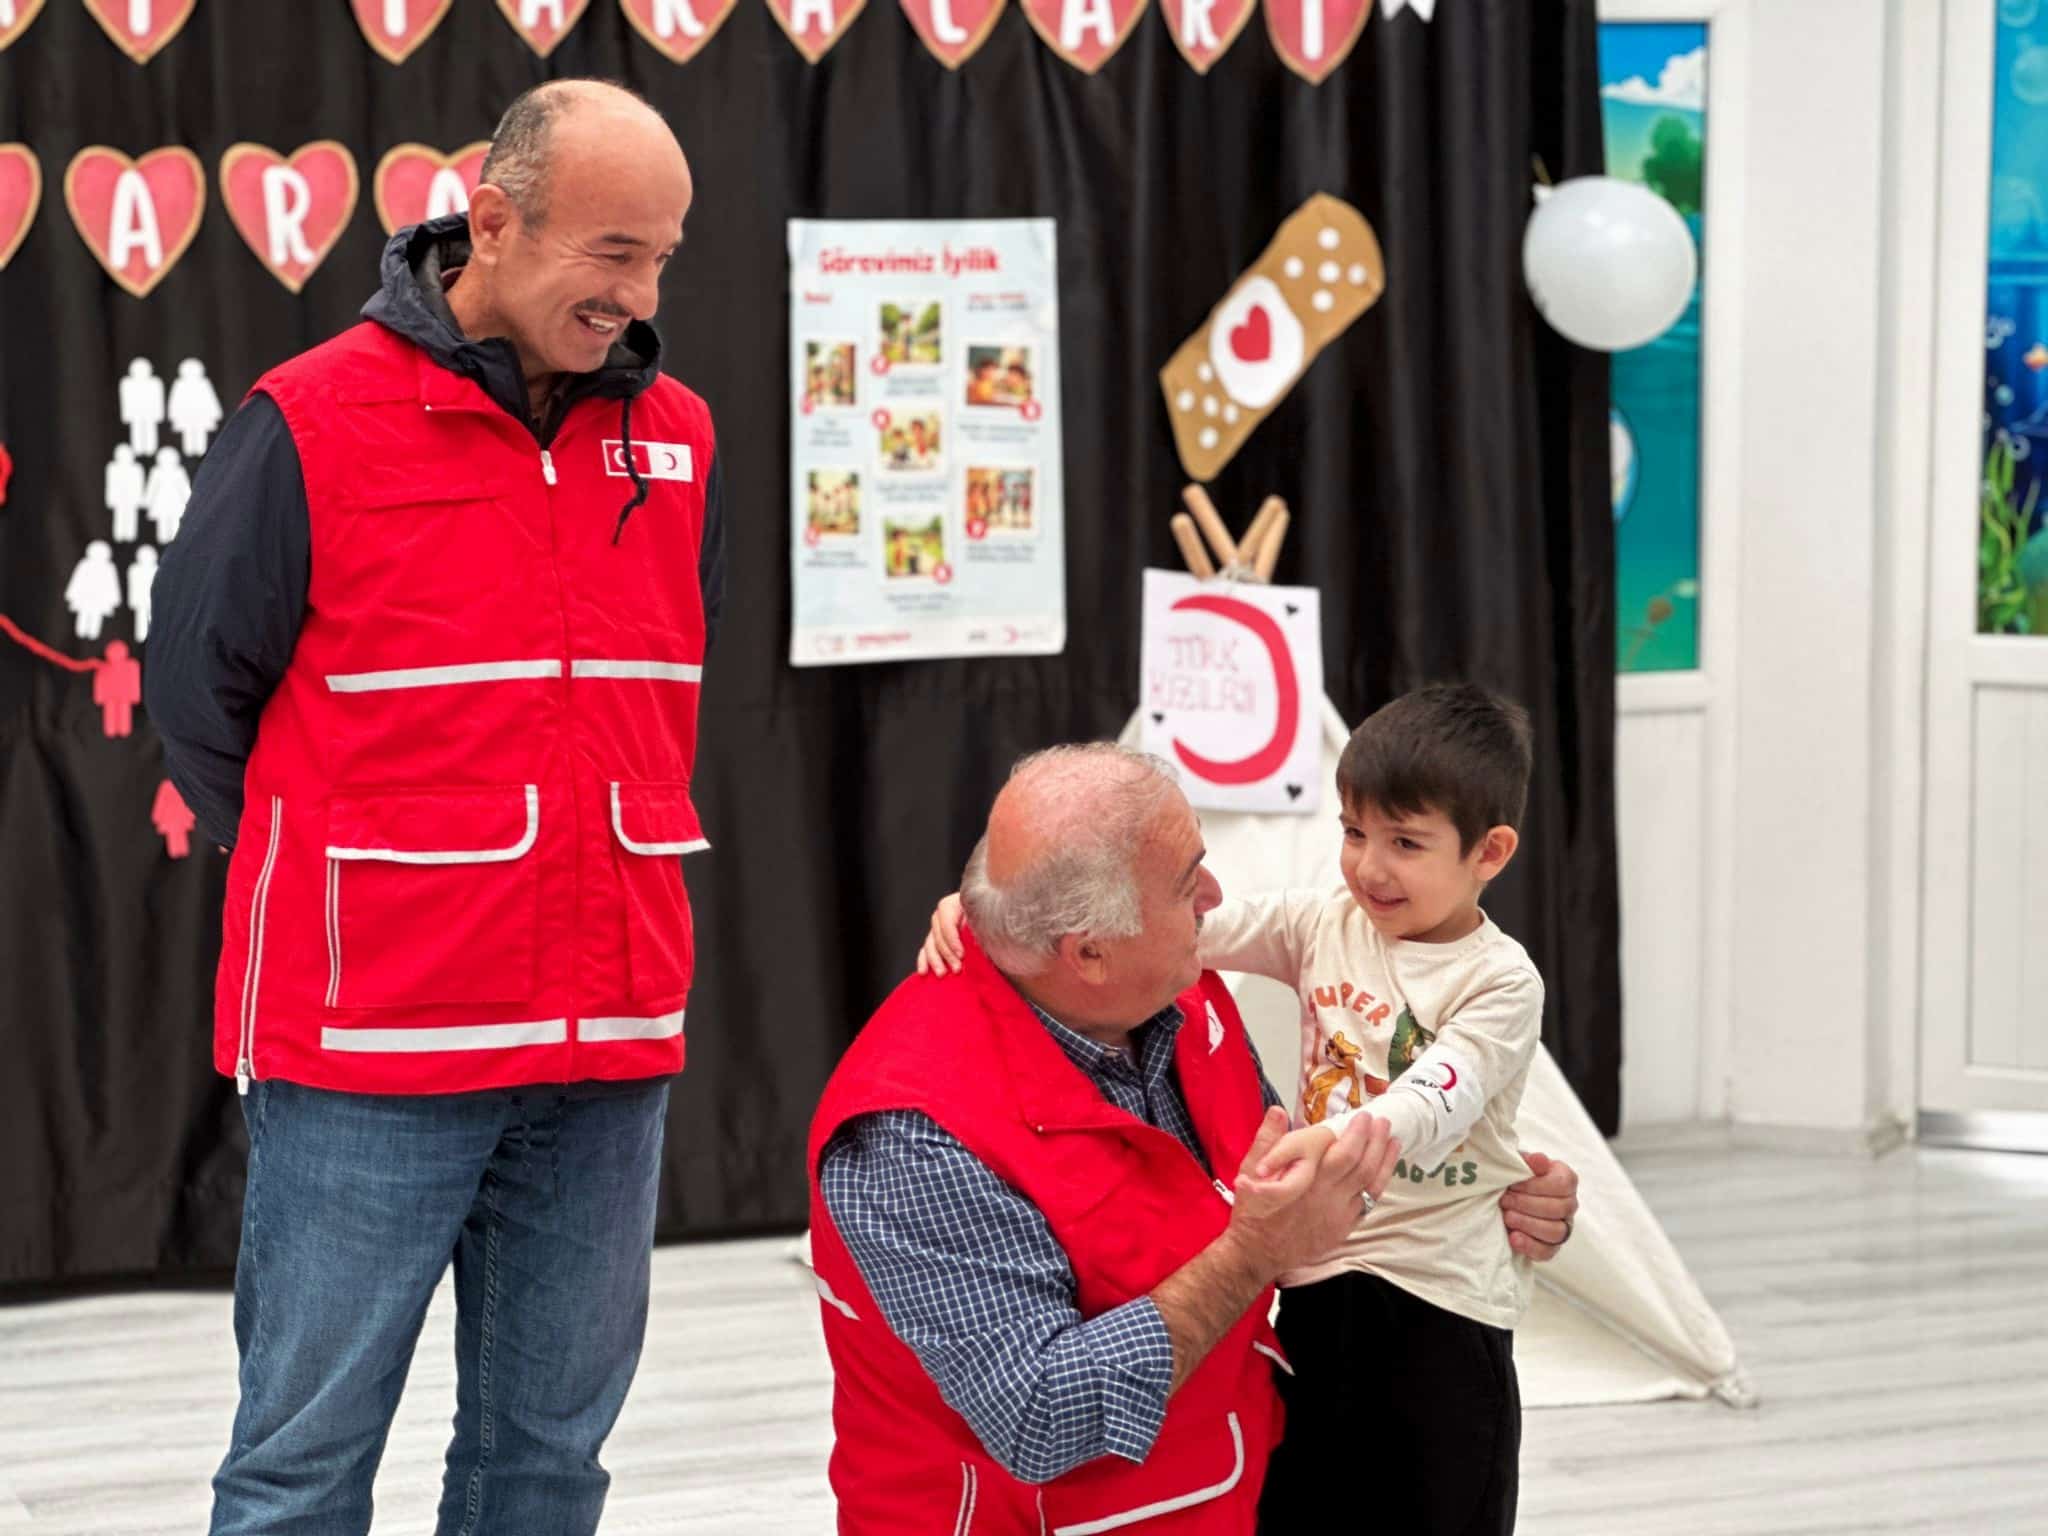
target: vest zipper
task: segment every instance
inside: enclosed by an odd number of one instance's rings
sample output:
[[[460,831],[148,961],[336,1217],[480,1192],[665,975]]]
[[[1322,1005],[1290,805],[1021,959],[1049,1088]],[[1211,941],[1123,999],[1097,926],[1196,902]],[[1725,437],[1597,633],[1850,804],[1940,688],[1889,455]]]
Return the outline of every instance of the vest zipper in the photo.
[[[1234,1207],[1234,1192],[1219,1179],[1212,1178],[1212,1184],[1224,1201]]]
[[[544,479],[547,485],[554,486],[558,483],[556,470],[552,460],[551,451],[545,448],[540,451],[540,456]]]

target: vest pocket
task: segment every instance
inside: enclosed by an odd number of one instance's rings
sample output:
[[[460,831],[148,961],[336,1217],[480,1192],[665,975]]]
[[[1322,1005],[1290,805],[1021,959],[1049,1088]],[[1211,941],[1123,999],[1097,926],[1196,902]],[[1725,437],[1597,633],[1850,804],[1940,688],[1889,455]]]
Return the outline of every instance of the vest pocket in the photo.
[[[609,787],[609,809],[623,903],[631,996],[638,1001],[667,1002],[686,992],[694,963],[693,922],[678,856],[708,849],[686,782],[613,781]]]
[[[538,787],[515,785],[443,790],[383,790],[332,796],[328,805],[325,908],[329,971],[326,1006],[343,1009],[520,1002],[532,997],[536,986],[539,861],[530,857],[540,831]]]
[[[1248,1466],[1244,1434],[1237,1412],[1227,1412],[1220,1421],[1208,1418],[1195,1425],[1175,1425],[1172,1407],[1146,1464],[1134,1471],[1118,1467],[1109,1498],[1101,1487],[1087,1500],[1042,1501],[1041,1510],[1049,1536],[1098,1536],[1104,1532],[1132,1527],[1226,1497],[1238,1488]],[[1056,1482],[1041,1491],[1058,1496],[1060,1486]],[[1070,1507],[1079,1501],[1091,1506],[1084,1510]]]

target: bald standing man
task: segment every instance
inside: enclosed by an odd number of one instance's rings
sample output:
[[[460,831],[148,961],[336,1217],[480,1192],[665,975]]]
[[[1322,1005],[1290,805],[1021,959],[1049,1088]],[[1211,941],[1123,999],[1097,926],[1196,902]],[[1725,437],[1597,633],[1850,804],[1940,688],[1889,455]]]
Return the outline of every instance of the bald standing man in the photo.
[[[634,1376],[646,1322],[654,1209],[669,1083],[681,1066],[694,945],[680,856],[706,846],[690,796],[703,660],[721,600],[720,477],[712,419],[700,398],[660,371],[659,279],[681,242],[693,189],[686,157],[660,115],[621,86],[568,79],[527,91],[503,115],[468,212],[399,231],[360,325],[265,374],[218,438],[157,580],[147,699],[173,780],[213,840],[232,849],[215,1012],[215,1064],[236,1081],[251,1143],[234,1311],[242,1388],[231,1443],[216,1475],[213,1533],[360,1533],[370,1529],[372,1485],[430,1296],[453,1265],[458,1388],[437,1531],[563,1535],[596,1531],[610,1481],[598,1458]]]

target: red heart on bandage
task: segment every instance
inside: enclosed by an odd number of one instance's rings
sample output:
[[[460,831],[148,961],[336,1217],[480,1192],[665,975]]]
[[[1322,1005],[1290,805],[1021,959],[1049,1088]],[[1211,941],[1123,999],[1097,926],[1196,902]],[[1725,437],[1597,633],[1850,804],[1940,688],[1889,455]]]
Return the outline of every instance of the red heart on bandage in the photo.
[[[1243,323],[1229,331],[1230,348],[1235,356],[1248,363],[1258,363],[1267,360],[1271,354],[1271,322],[1264,305],[1253,305]]]

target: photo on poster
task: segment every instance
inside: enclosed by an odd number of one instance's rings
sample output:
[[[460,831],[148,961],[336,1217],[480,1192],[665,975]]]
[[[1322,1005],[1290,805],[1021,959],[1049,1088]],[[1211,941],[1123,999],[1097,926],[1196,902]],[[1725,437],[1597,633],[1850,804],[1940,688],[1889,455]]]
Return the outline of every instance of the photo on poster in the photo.
[[[967,367],[966,405],[1012,409],[1023,407],[1035,399],[1032,348],[1022,345],[970,345],[967,349]]]
[[[939,514],[892,514],[884,512],[880,519],[884,558],[883,565],[885,581],[891,584],[916,581],[937,581],[946,563],[944,517]]]
[[[805,404],[814,408],[850,408],[856,406],[856,343],[850,342],[809,340],[805,342]]]
[[[935,409],[900,413],[881,412],[877,414],[878,456],[882,471],[892,474],[921,474],[942,470],[944,466],[942,448],[943,414]]]
[[[857,537],[861,527],[860,476],[855,470],[820,470],[808,471],[806,491],[807,500],[806,523],[808,531],[819,539]]]
[[[963,511],[969,537],[1032,536],[1038,531],[1035,517],[1036,471],[1031,466],[981,467],[968,467]]]
[[[878,312],[878,352],[890,367],[936,366],[942,362],[942,305],[936,301],[922,302],[882,302]]]

